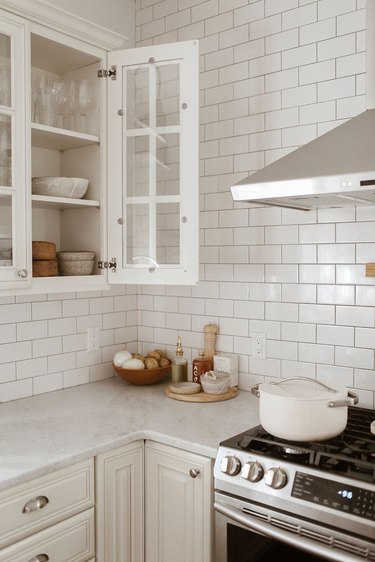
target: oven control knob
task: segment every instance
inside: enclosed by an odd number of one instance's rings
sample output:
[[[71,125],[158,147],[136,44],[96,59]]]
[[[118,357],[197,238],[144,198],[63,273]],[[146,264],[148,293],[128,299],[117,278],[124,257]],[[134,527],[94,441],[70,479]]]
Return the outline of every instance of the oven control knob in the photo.
[[[261,480],[264,474],[263,468],[261,464],[256,461],[251,462],[246,462],[243,467],[241,474],[242,478],[247,480],[251,482],[257,482]]]
[[[230,455],[222,458],[220,467],[222,472],[228,475],[233,476],[237,475],[240,472],[241,468],[241,463],[240,461],[237,457]]]
[[[277,489],[283,488],[287,482],[287,476],[285,472],[282,468],[276,467],[268,469],[265,475],[265,483],[272,488]]]

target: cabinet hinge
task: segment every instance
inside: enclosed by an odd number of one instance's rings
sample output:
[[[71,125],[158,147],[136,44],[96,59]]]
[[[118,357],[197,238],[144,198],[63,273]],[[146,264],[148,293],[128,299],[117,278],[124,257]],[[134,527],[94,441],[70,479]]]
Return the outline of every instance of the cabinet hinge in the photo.
[[[112,258],[109,262],[107,261],[98,261],[98,268],[101,269],[108,269],[114,272],[114,274],[117,270],[117,258]]]
[[[98,70],[97,75],[98,78],[109,78],[109,76],[112,80],[116,80],[117,78],[117,69],[116,65],[112,65],[109,69],[102,69]]]

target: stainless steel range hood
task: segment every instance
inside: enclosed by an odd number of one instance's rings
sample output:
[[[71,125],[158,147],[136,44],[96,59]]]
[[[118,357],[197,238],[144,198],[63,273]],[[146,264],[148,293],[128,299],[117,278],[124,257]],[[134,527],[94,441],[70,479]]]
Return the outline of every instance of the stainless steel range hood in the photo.
[[[319,207],[339,207],[351,205],[375,204],[375,44],[375,0],[367,0],[367,105],[368,109],[357,116],[253,174],[231,187],[232,194],[234,201],[243,201],[308,210]]]
[[[375,204],[375,108],[364,112],[262,169],[231,187],[233,200],[288,207],[306,210],[318,207],[341,207],[347,205]]]

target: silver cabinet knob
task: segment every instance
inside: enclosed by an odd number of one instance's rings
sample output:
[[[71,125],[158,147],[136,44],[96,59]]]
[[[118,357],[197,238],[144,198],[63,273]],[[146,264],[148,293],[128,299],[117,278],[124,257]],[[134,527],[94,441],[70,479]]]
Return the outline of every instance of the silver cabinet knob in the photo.
[[[190,468],[189,475],[193,478],[195,478],[200,474],[200,470],[196,468],[192,468],[191,470]]]
[[[22,269],[17,272],[18,277],[22,278],[26,278],[28,274],[26,269]]]
[[[237,475],[240,472],[241,468],[241,463],[240,461],[237,457],[230,455],[222,458],[220,467],[222,472],[228,475],[233,476]]]
[[[40,510],[46,506],[49,502],[49,499],[45,496],[38,496],[36,497],[31,499],[27,501],[23,508],[22,512],[24,513],[28,513]]]
[[[269,486],[274,489],[278,489],[282,488],[286,485],[287,481],[287,476],[284,470],[278,467],[274,467],[267,470],[265,477],[265,484]]]
[[[49,560],[49,556],[46,554],[40,554],[30,559],[29,562],[48,562]]]
[[[257,482],[261,480],[264,474],[263,466],[257,461],[251,462],[246,462],[243,467],[241,473],[242,478],[251,482]]]

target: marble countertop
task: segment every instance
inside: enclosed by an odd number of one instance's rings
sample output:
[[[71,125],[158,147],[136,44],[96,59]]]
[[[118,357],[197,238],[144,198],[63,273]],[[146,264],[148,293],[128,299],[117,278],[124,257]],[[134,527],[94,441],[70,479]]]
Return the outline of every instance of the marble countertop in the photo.
[[[110,379],[11,402],[0,404],[0,486],[1,490],[138,439],[149,439],[214,458],[220,441],[259,424],[257,399],[248,392],[241,392],[232,400],[210,403],[191,403],[174,400],[164,395],[165,383],[143,387],[131,385],[115,377]]]

